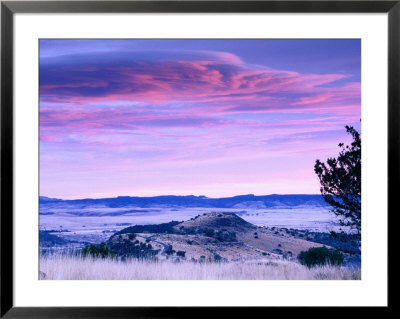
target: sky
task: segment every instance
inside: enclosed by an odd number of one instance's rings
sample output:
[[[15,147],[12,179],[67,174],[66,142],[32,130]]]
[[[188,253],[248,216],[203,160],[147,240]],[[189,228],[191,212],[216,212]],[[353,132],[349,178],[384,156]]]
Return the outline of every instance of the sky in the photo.
[[[338,143],[351,141],[343,126],[351,125],[360,130],[361,108],[361,41],[356,39],[337,40],[333,39],[322,40],[292,39],[279,40],[257,39],[171,40],[134,39],[64,40],[41,39],[40,44],[39,84],[40,96],[40,195],[65,199],[169,195],[204,195],[210,197],[225,197],[246,194],[264,195],[271,194],[318,194],[320,185],[313,169],[316,158],[324,160],[339,153]]]

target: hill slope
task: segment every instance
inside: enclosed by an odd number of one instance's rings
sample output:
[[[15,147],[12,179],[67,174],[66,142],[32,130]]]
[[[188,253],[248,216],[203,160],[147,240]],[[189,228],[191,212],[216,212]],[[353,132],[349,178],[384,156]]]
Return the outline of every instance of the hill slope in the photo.
[[[323,245],[292,236],[286,233],[256,226],[231,213],[209,213],[207,214],[199,215],[187,221],[178,223],[174,222],[157,225],[145,225],[129,227],[111,236],[107,243],[111,250],[117,250],[119,255],[129,258],[129,252],[150,249],[149,253],[155,254],[159,258],[184,258],[198,261],[207,260],[225,260],[229,261],[242,260],[251,260],[263,258],[267,259],[297,256],[300,251],[313,247],[319,247]]]

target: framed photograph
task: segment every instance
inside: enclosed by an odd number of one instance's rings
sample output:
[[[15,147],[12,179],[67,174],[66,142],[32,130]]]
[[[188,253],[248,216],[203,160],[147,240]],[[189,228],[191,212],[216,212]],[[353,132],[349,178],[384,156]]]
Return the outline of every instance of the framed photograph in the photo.
[[[223,315],[239,310],[248,315],[285,307],[302,312],[311,307],[334,307],[331,311],[344,311],[338,307],[378,307],[389,310],[389,213],[399,209],[394,193],[399,186],[399,161],[400,3],[393,1],[1,1],[1,317],[28,317],[189,317],[191,313]]]

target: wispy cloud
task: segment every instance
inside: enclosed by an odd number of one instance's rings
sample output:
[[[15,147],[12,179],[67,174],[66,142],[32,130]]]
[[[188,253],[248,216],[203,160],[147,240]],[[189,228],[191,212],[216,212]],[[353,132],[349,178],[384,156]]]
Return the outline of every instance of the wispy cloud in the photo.
[[[308,158],[331,154],[336,145],[338,136],[343,137],[343,125],[359,122],[360,116],[360,102],[361,86],[350,73],[342,70],[328,73],[308,73],[270,67],[267,63],[250,63],[235,53],[215,50],[135,51],[124,50],[107,50],[63,55],[55,49],[52,54],[43,54],[40,63],[40,129],[42,180],[44,186],[55,182],[53,177],[63,167],[64,171],[93,179],[107,168],[122,178],[130,171],[140,167],[152,170],[151,177],[158,169],[160,181],[168,168],[176,172],[178,177],[187,169],[195,180],[199,174],[192,171],[192,165],[200,165],[203,175],[208,166],[210,175],[227,177],[227,166],[233,174],[239,174],[247,184],[255,176],[253,170],[265,169],[259,159],[270,159],[269,164],[296,156],[302,157],[298,164],[310,165]],[[253,173],[238,173],[236,168],[247,160]],[[99,187],[98,192],[105,192],[113,185]],[[188,183],[188,188],[194,187],[192,183]],[[268,168],[271,177],[272,168]]]

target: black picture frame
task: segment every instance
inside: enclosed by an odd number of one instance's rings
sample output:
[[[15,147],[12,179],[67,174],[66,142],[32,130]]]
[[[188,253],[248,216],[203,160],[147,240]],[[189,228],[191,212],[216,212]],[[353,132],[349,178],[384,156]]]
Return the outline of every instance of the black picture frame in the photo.
[[[297,12],[318,13],[388,13],[388,65],[388,170],[388,218],[392,218],[399,210],[397,191],[400,185],[399,161],[400,146],[400,1],[371,1],[367,0],[343,1],[281,1],[274,1],[1,1],[1,282],[1,317],[10,318],[189,318],[195,316],[219,316],[239,315],[247,316],[281,314],[277,307],[227,308],[221,307],[215,308],[203,307],[194,309],[186,307],[158,307],[154,308],[140,307],[41,307],[27,308],[14,306],[13,295],[13,151],[13,21],[15,13],[114,13],[139,12],[186,13],[239,12],[254,13],[258,12],[281,13]],[[363,308],[372,314],[376,311],[387,311],[391,309],[391,295],[389,294],[388,307],[376,308]],[[306,307],[290,307],[290,311],[305,315],[311,310]],[[343,309],[336,307],[329,310],[331,314],[342,315]],[[389,230],[388,247],[393,246],[393,232]],[[326,307],[320,307],[316,310],[326,312]],[[393,226],[389,219],[389,225]]]

